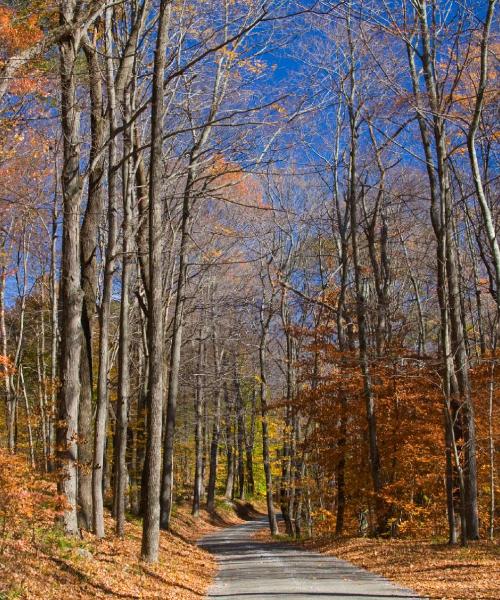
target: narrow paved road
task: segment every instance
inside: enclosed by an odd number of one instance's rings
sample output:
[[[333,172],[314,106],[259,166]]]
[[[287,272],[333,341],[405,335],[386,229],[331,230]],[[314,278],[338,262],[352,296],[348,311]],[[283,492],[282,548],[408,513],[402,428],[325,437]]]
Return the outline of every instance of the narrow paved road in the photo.
[[[315,600],[326,599],[345,600],[414,599],[421,598],[410,591],[399,588],[380,577],[336,558],[291,547],[286,544],[267,544],[253,538],[254,534],[265,525],[266,520],[258,520],[220,531],[203,539],[200,545],[214,555],[218,561],[220,569],[218,576],[208,595],[208,599],[229,600]]]

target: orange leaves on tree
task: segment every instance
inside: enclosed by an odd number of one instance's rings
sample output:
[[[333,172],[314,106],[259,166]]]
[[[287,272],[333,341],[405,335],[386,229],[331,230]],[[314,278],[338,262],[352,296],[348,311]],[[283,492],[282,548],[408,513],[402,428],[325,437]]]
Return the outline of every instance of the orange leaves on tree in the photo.
[[[9,357],[2,355],[0,355],[0,379],[2,379],[13,373],[15,369],[13,364]]]
[[[19,17],[14,9],[6,7],[0,7],[0,48],[3,54],[14,54],[30,46],[42,39],[43,33],[39,26],[38,17],[34,14],[24,17]]]
[[[1,69],[7,60],[34,45],[42,39],[44,35],[40,21],[50,15],[49,2],[32,2],[29,10],[16,10],[10,7],[0,6],[0,67]],[[45,89],[45,79],[40,77],[40,69],[36,65],[37,61],[32,62],[21,68],[14,79],[10,82],[9,91],[16,96],[20,96],[30,93],[37,93],[45,96],[49,93]]]
[[[207,188],[211,195],[242,206],[265,208],[263,197],[263,192],[259,182],[252,174],[244,171],[241,166],[234,162],[229,161],[221,154],[217,154],[208,170],[209,182]]]

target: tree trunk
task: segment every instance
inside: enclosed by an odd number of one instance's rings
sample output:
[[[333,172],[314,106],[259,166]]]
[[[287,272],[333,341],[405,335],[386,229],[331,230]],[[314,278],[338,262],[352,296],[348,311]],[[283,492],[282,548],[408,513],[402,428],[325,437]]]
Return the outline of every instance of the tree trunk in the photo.
[[[212,338],[216,380],[216,384],[214,416],[212,437],[210,447],[209,472],[209,477],[207,493],[207,508],[212,513],[215,509],[216,486],[220,433],[221,409],[222,386],[220,382],[221,376],[221,363],[223,359],[223,351],[219,355],[215,334],[215,327]]]
[[[234,404],[228,391],[227,384],[223,383],[226,414],[225,420],[226,432],[226,452],[227,470],[225,490],[225,496],[228,500],[233,498],[234,480],[234,448],[233,425],[233,406]]]
[[[360,256],[358,242],[357,173],[358,125],[359,114],[356,105],[356,67],[349,12],[348,17],[348,37],[350,53],[350,87],[348,108],[350,132],[349,184],[348,195],[350,218],[352,254],[354,271],[356,302],[356,310],[358,330],[359,358],[364,387],[366,415],[368,427],[369,453],[370,468],[375,499],[377,518],[376,533],[382,533],[385,528],[385,520],[384,509],[381,497],[382,482],[380,458],[377,435],[377,422],[375,408],[375,400],[372,383],[369,361],[366,314],[365,283],[361,271]]]
[[[81,318],[83,294],[81,287],[80,242],[80,209],[81,195],[79,119],[79,111],[77,102],[75,70],[79,43],[78,36],[72,35],[60,42],[61,102],[61,117],[63,133],[63,164],[62,179],[63,213],[61,268],[61,336],[60,387],[58,405],[57,449],[58,467],[58,491],[65,498],[66,506],[62,518],[65,531],[69,534],[78,535],[77,504],[78,418],[80,391],[79,371],[81,347]],[[76,4],[74,0],[69,0],[61,9],[60,18],[61,24],[73,22]]]
[[[160,522],[162,529],[169,530],[173,499],[174,477],[174,444],[176,420],[181,352],[184,324],[184,309],[186,292],[188,239],[190,222],[191,187],[193,183],[193,172],[192,168],[188,172],[186,186],[184,191],[181,222],[181,235],[179,253],[179,270],[177,284],[172,337],[167,402],[167,410],[164,443],[163,466],[161,497],[161,511]],[[191,167],[195,164],[191,158],[190,163]]]
[[[246,454],[246,470],[247,492],[250,497],[253,497],[255,493],[255,488],[254,469],[253,458],[255,439],[256,415],[256,391],[253,387],[252,394],[250,420],[250,424],[245,438]]]
[[[163,128],[164,110],[163,87],[171,3],[167,0],[161,0],[159,10],[159,19],[154,62],[151,123],[151,140],[149,202],[149,276],[148,321],[149,388],[148,397],[147,438],[144,512],[141,554],[143,561],[153,563],[158,561],[160,515],[161,453],[163,391],[163,345],[164,341],[163,322],[163,262],[162,253],[163,207],[162,202],[163,142]]]
[[[356,191],[355,185],[356,171],[355,165],[356,157],[356,142],[353,138],[351,151],[350,180],[350,207],[351,237],[356,297],[356,309],[358,329],[359,359],[363,379],[369,444],[369,457],[373,488],[375,494],[377,525],[377,533],[383,533],[385,517],[383,513],[383,507],[380,495],[382,488],[381,467],[377,436],[377,423],[375,409],[375,403],[369,362],[366,319],[366,302],[364,289],[365,283],[362,278],[358,247]],[[353,125],[351,132],[354,138],[355,125]]]
[[[347,432],[347,398],[343,390],[340,394],[340,401],[341,405],[340,410],[341,414],[340,419],[340,427],[338,443],[337,443],[339,455],[337,463],[337,501],[336,522],[335,531],[336,535],[341,535],[343,531],[346,501],[345,480],[346,454]]]
[[[447,160],[448,160],[445,122],[441,113],[440,98],[433,65],[433,56],[431,34],[427,19],[426,2],[422,0],[417,10],[422,40],[422,51],[421,55],[426,87],[433,118],[433,130],[439,187],[439,199],[442,218],[441,225],[444,230],[446,273],[448,289],[449,316],[451,339],[451,349],[457,375],[460,407],[463,414],[465,451],[464,452],[465,500],[465,516],[467,524],[467,539],[479,539],[479,527],[477,497],[477,477],[474,411],[470,395],[469,364],[463,327],[463,321],[455,243],[453,236],[451,193]],[[458,463],[456,468],[460,471]]]
[[[407,49],[413,92],[416,104],[416,110],[425,158],[429,183],[431,204],[430,210],[431,220],[436,238],[437,280],[437,289],[440,311],[440,341],[443,370],[443,405],[445,438],[447,509],[450,545],[456,543],[457,536],[455,520],[454,498],[453,491],[454,487],[453,466],[453,429],[454,425],[450,417],[452,385],[456,389],[455,377],[450,345],[448,314],[446,266],[446,241],[444,225],[444,208],[439,201],[434,161],[429,132],[420,99],[421,91],[415,61],[415,54],[412,45],[408,42]]]
[[[82,528],[92,531],[92,464],[93,456],[92,425],[93,365],[93,334],[96,312],[96,302],[98,278],[97,267],[97,250],[98,228],[103,208],[103,197],[102,181],[104,170],[104,155],[102,151],[105,141],[106,130],[103,115],[103,94],[101,82],[101,71],[95,46],[88,40],[84,40],[83,47],[86,57],[89,76],[91,135],[91,146],[89,160],[91,167],[89,175],[87,204],[82,224],[80,241],[81,275],[81,284],[84,295],[82,309],[82,354],[80,368],[81,391],[79,417],[78,477],[79,495],[79,521]]]
[[[57,369],[57,360],[59,337],[58,291],[57,278],[57,238],[58,222],[57,180],[54,195],[52,217],[51,246],[50,257],[50,292],[51,314],[51,383],[50,406],[48,412],[48,443],[49,457],[48,466],[51,473],[54,469],[55,435],[55,424],[57,397],[56,387]]]
[[[204,406],[203,387],[203,377],[202,372],[204,368],[204,357],[203,328],[201,328],[198,350],[198,358],[196,378],[195,407],[195,474],[193,500],[192,511],[193,516],[198,517],[200,512],[200,506],[202,494],[203,480],[203,410]]]
[[[126,459],[128,419],[130,392],[130,304],[133,242],[134,238],[132,201],[133,179],[132,159],[124,161],[123,170],[123,204],[122,253],[122,271],[118,362],[118,396],[117,419],[117,463],[115,487],[116,493],[116,532],[118,536],[123,537],[125,524],[125,501],[128,479]],[[124,135],[124,156],[131,155],[133,146],[131,130],[127,129]],[[127,122],[131,115],[130,94],[126,92],[123,107],[124,121]]]
[[[10,366],[3,366],[5,386],[7,437],[9,451],[12,455],[15,451],[14,421],[15,405],[11,389],[10,376]],[[4,266],[2,269],[0,285],[0,325],[2,337],[2,356],[8,357],[7,338],[7,332],[5,318],[5,300],[6,274],[6,269]]]
[[[116,127],[116,104],[114,84],[114,67],[112,57],[112,52],[111,9],[107,9],[105,17],[106,37],[106,71],[108,94],[108,112],[110,136],[108,147],[108,206],[107,210],[108,232],[105,256],[102,297],[99,313],[99,353],[96,414],[94,438],[94,456],[92,478],[93,516],[93,529],[96,536],[100,538],[105,536],[104,521],[104,502],[103,498],[104,488],[106,438],[107,432],[108,396],[109,342],[109,331],[114,270],[117,239],[117,213],[118,203],[117,174],[116,170],[117,152],[114,134]]]
[[[495,282],[496,286],[495,297],[498,306],[500,309],[500,252],[493,215],[487,200],[482,180],[476,147],[476,135],[480,124],[485,95],[488,81],[488,71],[489,41],[491,26],[494,21],[494,14],[497,0],[489,0],[481,41],[480,68],[479,84],[476,93],[476,98],[473,117],[469,129],[467,137],[467,144],[474,185],[482,216],[484,225],[491,251],[495,273]]]
[[[236,371],[237,367],[235,363],[234,383],[236,402],[236,415],[237,437],[237,444],[238,488],[238,499],[243,500],[245,496],[245,452],[244,448],[245,430],[245,419],[244,406],[240,383],[238,379],[238,375]]]
[[[268,514],[269,525],[272,536],[277,535],[278,529],[273,498],[273,489],[270,454],[268,422],[267,389],[265,367],[265,349],[268,329],[270,321],[270,314],[266,318],[264,314],[264,298],[262,298],[260,313],[260,317],[261,331],[259,347],[260,393],[263,458],[266,488],[266,499]]]

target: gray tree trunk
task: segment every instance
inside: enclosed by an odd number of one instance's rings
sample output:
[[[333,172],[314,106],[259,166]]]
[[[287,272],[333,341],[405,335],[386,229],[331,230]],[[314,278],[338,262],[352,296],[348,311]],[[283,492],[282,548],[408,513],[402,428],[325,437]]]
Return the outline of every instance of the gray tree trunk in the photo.
[[[106,76],[108,92],[108,112],[110,139],[108,146],[108,205],[107,210],[108,232],[105,256],[102,297],[99,313],[99,360],[98,367],[97,400],[94,439],[94,455],[92,477],[93,517],[93,530],[96,536],[100,538],[105,536],[104,521],[104,502],[103,497],[104,487],[106,438],[107,428],[108,396],[109,342],[109,333],[113,279],[115,267],[115,259],[117,236],[117,219],[118,197],[116,164],[117,160],[116,141],[114,135],[116,128],[116,103],[114,81],[114,67],[112,57],[112,49],[113,45],[111,25],[112,9],[108,9],[105,16],[106,38]]]
[[[62,519],[67,534],[78,535],[77,504],[78,416],[80,393],[79,371],[81,348],[81,317],[83,294],[81,287],[80,242],[80,209],[82,186],[80,171],[80,117],[76,92],[76,82],[75,69],[79,44],[78,34],[63,39],[60,44],[61,102],[61,117],[64,142],[62,180],[63,212],[61,272],[61,333],[60,388],[58,402],[57,451],[58,465],[58,488],[67,503]],[[60,13],[61,24],[73,22],[75,16],[76,0],[70,0],[62,5]]]
[[[133,222],[132,194],[134,189],[133,180],[132,157],[123,164],[123,214],[122,239],[122,271],[118,363],[119,376],[118,383],[117,428],[117,462],[115,488],[116,492],[116,532],[119,537],[124,537],[126,503],[125,499],[128,481],[128,476],[126,460],[128,421],[128,416],[130,401],[130,306],[133,243],[134,239]],[[124,156],[132,155],[132,132],[128,128],[124,135]],[[127,122],[131,115],[130,92],[126,92],[123,107],[124,121]]]
[[[201,326],[198,348],[198,357],[196,379],[195,404],[195,474],[193,500],[192,511],[193,516],[199,516],[200,510],[200,506],[203,488],[203,429],[204,397],[203,382],[204,354],[203,329]]]
[[[190,222],[191,188],[193,184],[193,158],[191,157],[189,170],[183,197],[181,221],[181,235],[179,251],[179,270],[176,289],[176,298],[174,312],[167,399],[167,408],[164,443],[162,483],[160,499],[161,503],[161,511],[160,522],[162,529],[168,530],[170,526],[170,521],[173,503],[174,473],[174,445],[178,394],[181,353],[184,325],[184,312],[188,263],[188,242]]]
[[[226,459],[227,467],[225,491],[224,495],[228,499],[233,499],[235,469],[234,471],[234,447],[233,424],[234,403],[231,398],[226,382],[223,383],[225,406],[226,411],[225,420],[226,444]]]
[[[215,392],[215,401],[212,437],[210,447],[209,470],[209,478],[207,492],[207,507],[210,512],[215,511],[215,505],[216,485],[219,450],[221,411],[222,387],[220,383],[221,375],[221,363],[223,359],[223,352],[219,353],[214,329],[212,337],[212,342],[214,358],[216,381],[217,388]]]
[[[149,389],[148,393],[147,442],[145,466],[146,474],[144,479],[145,487],[141,556],[144,561],[154,564],[158,559],[160,517],[161,461],[162,413],[163,401],[163,346],[164,340],[163,323],[163,270],[162,247],[163,214],[162,191],[163,154],[163,131],[164,109],[163,87],[171,3],[167,0],[160,0],[159,17],[154,62],[151,125],[151,138],[149,192],[149,275],[148,322]]]
[[[259,347],[259,358],[260,392],[263,457],[264,468],[266,487],[266,499],[270,531],[273,536],[278,533],[278,529],[273,498],[273,487],[271,465],[269,435],[267,398],[267,389],[265,365],[265,350],[269,325],[271,317],[271,310],[266,318],[264,313],[265,309],[264,290],[263,292],[260,313],[260,323],[261,327]]]
[[[81,391],[79,417],[79,445],[78,449],[79,469],[78,473],[79,497],[79,521],[82,528],[92,531],[92,477],[93,443],[92,405],[93,387],[93,333],[96,315],[98,275],[97,268],[97,249],[98,229],[103,210],[104,196],[102,185],[104,170],[104,154],[102,150],[105,142],[106,130],[103,107],[103,95],[100,66],[95,45],[86,38],[83,43],[89,75],[89,81],[91,129],[91,146],[89,160],[91,167],[89,175],[87,204],[82,224],[80,241],[81,263],[81,277],[84,296],[82,308],[82,354],[80,368]]]

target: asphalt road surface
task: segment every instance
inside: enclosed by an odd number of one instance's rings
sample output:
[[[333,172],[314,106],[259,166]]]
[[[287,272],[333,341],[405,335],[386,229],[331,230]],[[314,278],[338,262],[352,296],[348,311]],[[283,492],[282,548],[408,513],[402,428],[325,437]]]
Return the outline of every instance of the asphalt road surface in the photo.
[[[346,600],[418,599],[414,592],[397,587],[379,576],[354,566],[348,562],[317,553],[305,551],[286,544],[270,544],[253,539],[254,534],[268,522],[262,519],[226,529],[206,537],[200,544],[203,548],[214,554],[219,564],[219,572],[215,583],[209,591],[208,598],[222,600],[319,600],[323,599]]]

